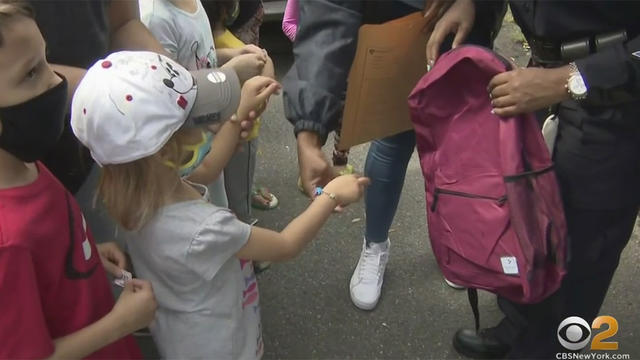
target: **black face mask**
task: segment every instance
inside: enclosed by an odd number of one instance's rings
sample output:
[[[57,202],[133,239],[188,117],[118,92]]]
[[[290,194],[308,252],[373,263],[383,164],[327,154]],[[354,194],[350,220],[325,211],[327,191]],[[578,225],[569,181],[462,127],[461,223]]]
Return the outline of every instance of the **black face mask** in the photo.
[[[58,142],[63,130],[66,111],[67,89],[67,82],[64,77],[58,74],[62,78],[62,82],[38,96],[23,103],[7,107],[0,108],[0,148],[8,152],[24,162],[33,162],[43,158],[53,147]]]

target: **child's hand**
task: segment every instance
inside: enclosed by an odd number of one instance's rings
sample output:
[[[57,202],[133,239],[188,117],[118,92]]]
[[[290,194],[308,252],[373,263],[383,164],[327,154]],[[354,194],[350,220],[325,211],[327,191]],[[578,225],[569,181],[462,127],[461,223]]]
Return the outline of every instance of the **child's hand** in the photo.
[[[225,67],[229,66],[233,68],[236,72],[241,83],[245,82],[249,79],[262,73],[264,67],[266,62],[266,58],[264,55],[260,55],[252,53],[248,53],[250,54],[245,54],[234,57],[231,59],[224,65]]]
[[[267,52],[266,50],[254,45],[250,44],[238,49],[239,51],[238,55],[249,54],[255,54],[261,56],[266,63],[267,59]]]
[[[332,193],[336,195],[336,200],[340,206],[345,206],[360,200],[364,193],[365,187],[370,184],[370,179],[365,177],[360,177],[354,174],[349,175],[340,176],[332,180],[324,188],[325,193]]]
[[[124,328],[126,334],[136,331],[149,325],[154,318],[157,305],[151,284],[149,281],[138,279],[132,279],[126,283],[123,291],[111,312],[112,315],[116,317],[117,320]]]
[[[126,261],[126,257],[124,254],[115,242],[106,242],[104,243],[96,244],[97,249],[103,266],[108,273],[115,277],[123,276],[121,270],[126,268],[127,263]]]
[[[280,90],[281,87],[279,83],[273,79],[262,76],[256,76],[246,81],[242,88],[240,103],[238,109],[238,116],[241,120],[245,120],[250,112],[254,111],[266,102],[270,96]]]

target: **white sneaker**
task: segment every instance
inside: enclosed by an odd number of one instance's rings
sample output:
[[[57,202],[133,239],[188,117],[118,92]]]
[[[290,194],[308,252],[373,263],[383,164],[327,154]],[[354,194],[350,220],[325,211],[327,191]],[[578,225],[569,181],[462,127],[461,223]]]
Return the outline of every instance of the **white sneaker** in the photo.
[[[445,278],[444,279],[445,283],[450,287],[454,289],[459,290],[465,289],[465,287],[461,285],[454,283]]]
[[[363,310],[372,310],[377,304],[380,295],[383,282],[384,273],[389,256],[390,240],[382,243],[372,243],[368,247],[365,240],[360,258],[352,276],[350,283],[350,293],[352,301],[355,306]]]

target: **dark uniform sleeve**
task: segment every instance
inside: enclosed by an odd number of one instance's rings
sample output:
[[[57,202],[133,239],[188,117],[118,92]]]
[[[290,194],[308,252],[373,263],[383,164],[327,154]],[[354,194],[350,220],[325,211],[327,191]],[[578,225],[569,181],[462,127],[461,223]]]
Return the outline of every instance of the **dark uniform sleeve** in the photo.
[[[311,131],[319,134],[324,143],[329,132],[338,128],[343,108],[348,74],[356,51],[358,30],[362,22],[362,2],[350,0],[341,1],[333,0],[299,0],[299,24],[293,51],[295,62],[283,80],[283,96],[285,115],[294,126],[296,136],[300,131]]]
[[[615,105],[640,100],[640,54],[634,55],[632,54],[640,51],[640,35],[630,40],[624,45],[620,44],[577,61],[576,64],[588,88],[588,96],[585,102],[600,105]]]
[[[506,0],[474,0],[476,15],[474,24],[474,28],[469,36],[488,36],[488,38],[482,37],[477,41],[475,43],[486,46],[492,46],[493,41],[497,35],[501,28],[502,22],[507,9],[507,5]],[[472,38],[467,42],[474,43],[474,39]],[[487,45],[483,44],[488,40]]]

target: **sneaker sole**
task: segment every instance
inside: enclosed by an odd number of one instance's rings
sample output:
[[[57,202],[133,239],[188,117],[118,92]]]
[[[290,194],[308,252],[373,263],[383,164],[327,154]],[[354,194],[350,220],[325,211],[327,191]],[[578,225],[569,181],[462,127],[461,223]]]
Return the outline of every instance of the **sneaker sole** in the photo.
[[[377,305],[378,301],[378,299],[375,303],[371,304],[367,304],[359,301],[350,293],[350,295],[353,305],[357,308],[361,310],[370,311],[375,309]]]
[[[452,282],[445,278],[444,279],[445,283],[451,288],[457,290],[463,290],[467,288],[465,287]]]

